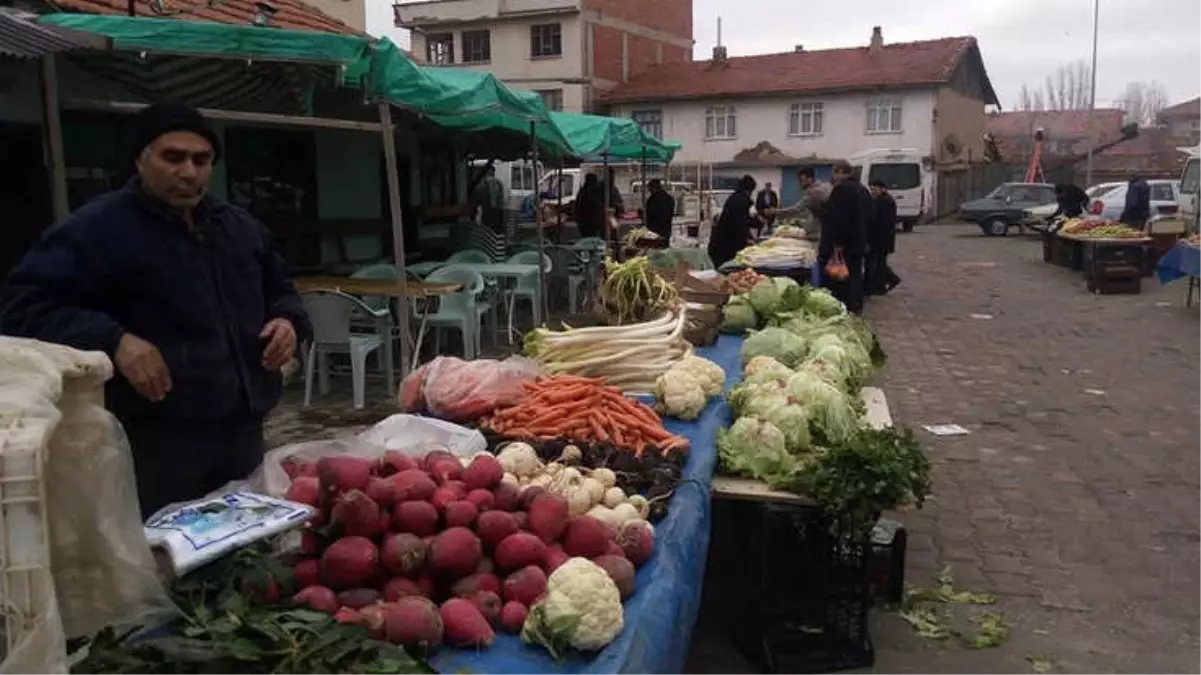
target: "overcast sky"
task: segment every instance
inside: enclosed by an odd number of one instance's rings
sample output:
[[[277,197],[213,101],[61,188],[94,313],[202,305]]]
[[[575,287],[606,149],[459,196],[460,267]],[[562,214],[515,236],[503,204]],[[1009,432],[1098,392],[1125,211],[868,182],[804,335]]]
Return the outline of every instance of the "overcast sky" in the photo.
[[[885,43],[967,35],[977,37],[988,72],[1004,109],[1014,109],[1023,83],[1037,85],[1062,64],[1091,57],[1092,0],[858,0],[851,5],[834,2],[802,2],[795,0],[694,0],[695,57],[707,59],[716,40],[718,15],[722,18],[722,39],[731,56],[792,50],[797,43],[813,49],[866,45],[873,25],[881,25]],[[1102,0],[1097,71],[1097,106],[1113,105],[1130,81],[1158,81],[1165,86],[1172,102],[1190,99],[1201,91],[1201,1],[1193,0]],[[368,31],[408,43],[401,30],[392,27],[391,0],[367,0]]]

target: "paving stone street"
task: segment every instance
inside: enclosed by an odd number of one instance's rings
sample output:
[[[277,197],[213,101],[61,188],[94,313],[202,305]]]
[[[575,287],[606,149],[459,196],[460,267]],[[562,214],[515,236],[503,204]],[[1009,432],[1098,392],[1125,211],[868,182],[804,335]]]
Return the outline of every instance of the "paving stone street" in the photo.
[[[936,587],[935,574],[950,565],[956,589],[996,595],[997,603],[987,607],[949,606],[952,629],[980,630],[965,620],[987,611],[1001,614],[1009,626],[1009,638],[998,648],[974,649],[921,637],[894,612],[874,610],[870,626],[877,658],[872,672],[954,673],[1017,672],[1198,672],[1198,431],[1199,328],[1197,308],[1184,308],[1184,287],[1144,278],[1142,295],[1097,296],[1086,291],[1082,275],[1042,263],[1041,243],[1034,237],[985,238],[973,225],[934,225],[899,237],[894,266],[905,282],[889,296],[870,300],[866,312],[890,358],[877,383],[886,393],[895,422],[915,428],[931,456],[934,494],[923,509],[898,515],[909,531],[906,582],[921,587]],[[693,640],[688,669],[693,672],[755,672],[729,645],[715,604],[706,604]],[[923,425],[952,423],[966,427],[970,435],[939,438],[919,429]]]

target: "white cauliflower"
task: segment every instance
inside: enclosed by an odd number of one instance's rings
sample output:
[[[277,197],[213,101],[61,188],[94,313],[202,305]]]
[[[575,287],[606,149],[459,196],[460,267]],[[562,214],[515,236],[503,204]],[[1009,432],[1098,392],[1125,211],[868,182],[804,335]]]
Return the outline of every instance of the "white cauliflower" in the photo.
[[[580,651],[597,651],[612,642],[623,628],[623,610],[619,590],[606,571],[586,558],[574,557],[565,562],[549,576],[546,596],[531,608],[522,629],[521,635],[523,642],[543,645],[555,659],[560,659],[570,647]]]
[[[703,389],[706,396],[713,396],[721,394],[725,386],[726,374],[720,366],[710,360],[694,355],[689,355],[673,366],[672,369],[683,369],[696,377]]]
[[[691,372],[673,367],[657,378],[654,393],[659,409],[666,414],[685,420],[695,419],[705,407],[707,398],[701,382]]]
[[[542,471],[543,465],[534,448],[529,444],[522,442],[513,442],[504,446],[496,457],[506,473],[512,474],[519,478],[526,477],[531,477]]]

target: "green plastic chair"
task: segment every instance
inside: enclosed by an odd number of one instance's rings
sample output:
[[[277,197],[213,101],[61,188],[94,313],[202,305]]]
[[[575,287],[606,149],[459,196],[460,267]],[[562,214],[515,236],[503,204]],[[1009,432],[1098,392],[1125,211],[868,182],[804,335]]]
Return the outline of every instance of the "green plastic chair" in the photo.
[[[493,262],[487,253],[479,250],[471,249],[455,252],[445,261],[445,265],[450,265],[460,263],[477,264],[488,264]]]
[[[568,276],[569,308],[571,313],[575,315],[578,311],[579,290],[583,286],[587,286],[588,291],[585,297],[596,287],[599,275],[599,269],[604,260],[607,249],[606,241],[599,237],[586,237],[576,241],[572,246],[577,258],[578,270]]]
[[[532,274],[518,279],[515,287],[507,291],[508,299],[508,335],[511,344],[513,329],[513,320],[516,301],[520,299],[528,301],[531,305],[535,326],[541,325],[541,305],[538,301],[539,274]],[[507,263],[538,265],[539,255],[538,251],[523,251],[512,256]],[[543,272],[549,275],[553,269],[553,262],[549,255],[541,255]]]
[[[425,280],[429,283],[453,283],[462,285],[461,291],[439,295],[436,311],[420,313],[413,306],[413,316],[424,323],[418,333],[414,354],[419,353],[427,327],[435,329],[435,351],[441,354],[439,328],[457,328],[463,337],[465,359],[472,360],[480,352],[481,317],[493,309],[490,303],[480,301],[479,296],[485,289],[484,279],[478,272],[461,265],[447,265],[432,272]]]
[[[699,248],[669,248],[651,252],[649,256],[651,264],[654,268],[673,269],[679,261],[685,262],[693,270],[698,271],[715,270],[714,265],[706,250]]]

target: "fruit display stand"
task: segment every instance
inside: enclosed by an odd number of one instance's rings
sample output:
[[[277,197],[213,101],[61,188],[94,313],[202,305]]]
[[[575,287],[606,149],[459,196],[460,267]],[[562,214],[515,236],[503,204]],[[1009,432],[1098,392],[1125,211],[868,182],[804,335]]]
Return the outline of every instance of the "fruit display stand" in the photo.
[[[1151,240],[1147,237],[1135,238],[1112,238],[1086,237],[1060,233],[1061,247],[1079,250],[1079,268],[1083,271],[1088,291],[1104,294],[1138,294],[1141,290],[1141,279],[1145,265],[1146,249]]]

